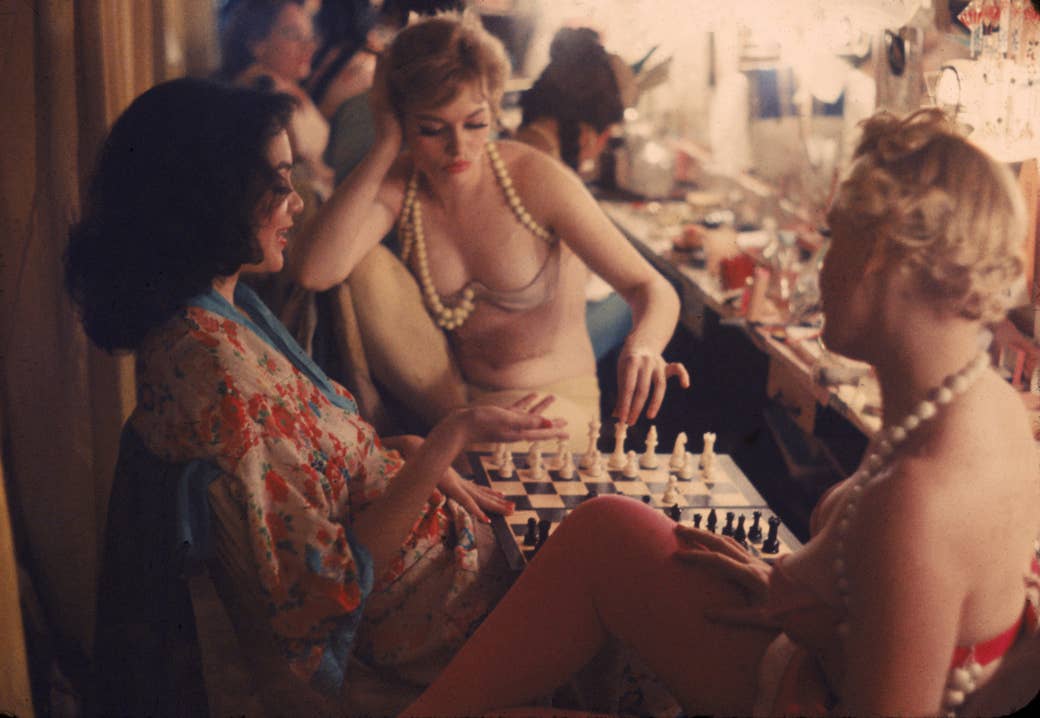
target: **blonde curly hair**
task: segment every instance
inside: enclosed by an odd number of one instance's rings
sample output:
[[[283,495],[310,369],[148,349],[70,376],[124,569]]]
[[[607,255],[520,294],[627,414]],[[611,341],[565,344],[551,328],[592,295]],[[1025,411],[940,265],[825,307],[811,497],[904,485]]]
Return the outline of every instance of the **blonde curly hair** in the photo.
[[[486,31],[476,13],[446,13],[422,19],[407,27],[398,34],[386,51],[387,79],[391,103],[398,113],[434,108],[453,101],[463,84],[475,81],[479,83],[493,113],[498,116],[505,85],[510,72],[509,59],[500,40]]]
[[[1022,253],[1026,229],[1026,211],[1023,195],[1010,171],[963,138],[942,111],[930,108],[899,118],[883,111],[865,122],[852,169],[840,187],[829,217],[830,223],[841,222],[857,230],[858,234],[880,243],[885,257],[910,269],[926,292],[961,316],[986,322],[999,321],[1007,312],[1013,283],[1020,278],[1024,265]]]

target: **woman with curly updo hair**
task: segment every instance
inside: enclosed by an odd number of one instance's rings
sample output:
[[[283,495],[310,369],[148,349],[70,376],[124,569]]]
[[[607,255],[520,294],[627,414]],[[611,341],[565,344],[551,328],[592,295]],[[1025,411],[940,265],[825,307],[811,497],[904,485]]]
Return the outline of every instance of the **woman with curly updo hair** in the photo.
[[[622,120],[625,107],[621,89],[621,73],[627,72],[630,80],[631,72],[606,52],[596,32],[588,28],[562,28],[554,37],[550,47],[550,61],[531,87],[521,95],[522,121],[515,138],[544,150],[576,171],[597,158],[605,146],[611,127]]]
[[[194,474],[182,484],[190,516],[165,505],[155,523],[174,513],[187,524],[214,526],[218,584],[271,715],[394,714],[423,687],[483,617],[507,585],[486,514],[513,510],[502,495],[463,480],[450,466],[465,445],[474,441],[533,441],[566,438],[562,423],[538,415],[547,403],[528,395],[509,407],[460,408],[446,415],[423,440],[415,436],[381,438],[360,415],[352,395],[321,371],[240,277],[278,272],[302,201],[290,182],[293,159],[287,130],[294,105],[292,97],[183,78],[158,85],[137,98],[113,125],[90,183],[82,221],[70,234],[65,279],[91,339],[104,350],[134,350],[138,401],[124,433],[124,443]],[[150,517],[124,516],[109,521],[109,544],[122,546],[115,556],[133,554],[134,535],[120,535],[119,526],[142,526]],[[119,497],[162,494],[168,471],[128,487],[116,484]],[[125,607],[131,618],[160,615],[167,597],[145,596],[146,608]],[[163,556],[143,556],[142,566],[163,566]],[[112,712],[119,713],[119,681],[105,676],[117,693]],[[110,505],[145,505],[149,502],[121,501]],[[195,479],[212,477],[208,490]]]
[[[634,321],[618,359],[618,399],[614,412],[619,420],[633,424],[645,407],[650,418],[658,413],[670,375],[689,385],[684,367],[666,362],[661,354],[675,329],[679,305],[675,291],[618,232],[574,174],[544,153],[517,142],[491,140],[509,67],[502,44],[482,28],[476,15],[445,15],[419,21],[399,33],[382,58],[372,96],[378,136],[374,147],[324,206],[295,263],[300,284],[321,291],[342,282],[395,224],[401,241],[401,258],[415,277],[433,338],[448,342],[461,373],[469,402],[503,404],[528,391],[558,397],[552,410],[578,428],[599,420],[599,391],[594,354],[585,319],[585,283],[588,266],[603,278],[632,306]],[[574,431],[572,448],[582,450],[581,431]]]
[[[851,175],[841,186],[830,220],[832,240],[820,278],[829,349],[873,365],[882,390],[883,422],[856,472],[823,495],[811,517],[811,539],[803,548],[768,562],[733,538],[679,525],[629,497],[600,497],[584,503],[563,522],[496,609],[443,673],[406,715],[478,715],[531,703],[585,664],[611,635],[633,648],[671,689],[689,715],[1000,715],[1016,711],[1036,694],[1036,663],[1040,496],[1037,453],[1022,400],[990,365],[984,326],[999,317],[1020,274],[1026,215],[1020,191],[1009,171],[958,135],[939,111],[922,111],[903,120],[882,114],[867,122]],[[529,648],[520,655],[500,650],[519,643]]]

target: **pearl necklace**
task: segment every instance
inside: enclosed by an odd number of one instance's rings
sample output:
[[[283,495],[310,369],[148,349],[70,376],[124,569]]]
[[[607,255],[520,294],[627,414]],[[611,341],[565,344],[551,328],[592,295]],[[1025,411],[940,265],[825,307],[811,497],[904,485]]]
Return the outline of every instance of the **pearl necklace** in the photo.
[[[879,434],[874,448],[851,480],[848,498],[843,508],[843,515],[839,521],[834,563],[837,589],[846,612],[846,620],[838,625],[838,634],[844,638],[849,634],[848,615],[851,591],[846,571],[847,564],[845,557],[848,530],[865,487],[878,477],[887,469],[896,450],[919,425],[936,416],[939,407],[950,404],[954,398],[966,392],[983,374],[990,364],[989,354],[984,349],[959,371],[946,377],[939,386],[931,390],[901,422],[883,429]],[[982,667],[972,659],[967,668],[957,668],[952,671],[944,696],[943,709],[950,716],[974,688]]]
[[[402,244],[402,260],[407,263],[414,247],[416,269],[423,297],[436,324],[442,328],[450,331],[460,327],[474,310],[475,290],[470,286],[465,287],[459,300],[454,306],[447,306],[437,291],[430,275],[422,219],[422,206],[417,196],[419,174],[414,170],[407,186],[398,228]],[[508,205],[519,223],[534,235],[546,242],[552,242],[552,234],[535,221],[523,205],[494,143],[488,142],[486,149],[496,179],[503,192]]]

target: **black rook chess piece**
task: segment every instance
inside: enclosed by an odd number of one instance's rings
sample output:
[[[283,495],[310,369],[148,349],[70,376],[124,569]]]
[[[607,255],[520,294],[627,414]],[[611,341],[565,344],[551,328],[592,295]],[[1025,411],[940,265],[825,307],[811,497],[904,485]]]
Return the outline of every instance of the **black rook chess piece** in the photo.
[[[738,518],[738,523],[733,535],[733,538],[739,543],[747,547],[747,537],[745,527],[745,515],[741,514]]]
[[[766,554],[775,554],[779,552],[779,547],[778,532],[780,523],[780,519],[775,516],[770,516],[768,520],[769,529],[767,537],[762,546],[762,552]]]
[[[721,535],[733,536],[734,530],[733,522],[734,518],[734,512],[728,511],[726,514],[726,521],[721,531]]]
[[[760,542],[762,539],[762,533],[760,525],[761,512],[756,510],[752,512],[753,522],[748,532],[748,538],[751,542],[756,543]]]
[[[673,504],[673,505],[669,510],[669,515],[673,520],[677,522],[681,520],[681,510],[677,504]]]
[[[543,519],[538,522],[538,530],[537,547],[541,547],[549,538],[551,526],[551,521],[548,519]]]
[[[694,527],[699,529],[701,527],[702,515],[699,513],[695,513],[693,516]]]
[[[526,546],[535,546],[537,542],[537,536],[536,532],[537,526],[537,521],[534,517],[527,519],[527,529],[522,543]]]

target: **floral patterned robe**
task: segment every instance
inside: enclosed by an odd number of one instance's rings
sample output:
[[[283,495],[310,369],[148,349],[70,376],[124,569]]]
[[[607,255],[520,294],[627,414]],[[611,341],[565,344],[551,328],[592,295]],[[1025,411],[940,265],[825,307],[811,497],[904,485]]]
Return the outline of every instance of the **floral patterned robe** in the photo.
[[[404,462],[395,451],[385,449],[344,388],[322,376],[325,392],[292,356],[279,342],[292,341],[250,290],[239,285],[235,304],[248,308],[250,320],[212,291],[199,306],[191,306],[151,333],[137,352],[138,404],[130,421],[153,453],[170,462],[204,459],[218,466],[246,520],[254,562],[267,603],[266,610],[281,652],[291,671],[325,693],[341,691],[350,652],[375,668],[406,671],[409,665],[445,660],[484,616],[503,588],[482,585],[472,516],[436,489],[424,506],[416,507],[416,522],[388,571],[373,582],[370,556],[350,531],[352,518],[381,496]]]

